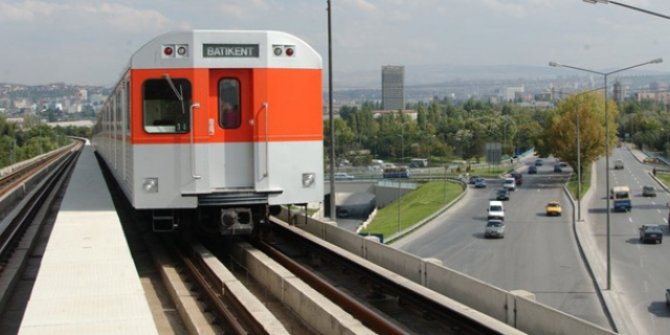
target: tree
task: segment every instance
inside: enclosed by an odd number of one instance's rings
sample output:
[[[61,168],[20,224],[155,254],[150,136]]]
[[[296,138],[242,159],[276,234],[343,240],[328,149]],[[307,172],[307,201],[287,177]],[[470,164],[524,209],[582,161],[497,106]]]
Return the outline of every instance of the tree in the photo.
[[[553,112],[549,122],[549,126],[543,136],[550,154],[570,164],[573,168],[577,168],[577,155],[576,132],[577,117],[579,117],[579,124],[581,160],[582,169],[587,167],[601,155],[605,154],[605,113],[604,102],[600,94],[594,92],[589,94],[573,95],[560,102]],[[616,130],[616,121],[619,114],[615,103],[608,101],[609,125],[609,148],[613,148],[617,141]]]

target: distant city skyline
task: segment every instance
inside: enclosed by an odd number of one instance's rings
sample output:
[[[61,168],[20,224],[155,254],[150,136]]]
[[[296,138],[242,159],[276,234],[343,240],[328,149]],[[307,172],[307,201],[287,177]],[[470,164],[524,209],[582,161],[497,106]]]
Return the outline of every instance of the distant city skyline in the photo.
[[[405,65],[406,85],[414,84],[412,69],[427,67],[451,69],[478,67],[523,66],[543,68],[551,61],[597,70],[622,68],[660,57],[667,59],[663,64],[645,66],[645,71],[670,73],[670,21],[612,5],[591,5],[579,0],[421,0],[413,1],[381,0],[332,0],[333,56],[334,78],[336,85],[357,86],[357,73],[371,73],[381,85],[381,66],[388,64]],[[76,0],[49,1],[43,0],[0,0],[0,41],[5,48],[0,66],[0,82],[35,85],[57,82],[110,86],[118,79],[133,52],[156,36],[168,31],[190,29],[228,29],[281,30],[299,36],[315,48],[323,57],[324,79],[327,75],[327,24],[326,1],[298,0],[241,0],[184,2],[112,0],[103,2]],[[670,1],[654,0],[622,0],[621,2],[670,15]],[[434,83],[452,80],[448,70],[435,74]],[[546,71],[559,75],[570,75],[574,70],[553,68]],[[462,70],[461,79],[469,79],[467,71]]]

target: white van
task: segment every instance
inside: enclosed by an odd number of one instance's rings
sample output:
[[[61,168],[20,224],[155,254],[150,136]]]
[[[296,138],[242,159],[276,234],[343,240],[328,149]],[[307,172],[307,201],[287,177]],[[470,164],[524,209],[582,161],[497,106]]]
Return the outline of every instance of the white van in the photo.
[[[500,201],[489,201],[489,204],[487,210],[487,218],[488,220],[495,219],[504,220],[504,215],[505,217],[503,203]]]
[[[503,186],[505,188],[509,191],[515,191],[516,186],[516,182],[515,178],[505,178]]]

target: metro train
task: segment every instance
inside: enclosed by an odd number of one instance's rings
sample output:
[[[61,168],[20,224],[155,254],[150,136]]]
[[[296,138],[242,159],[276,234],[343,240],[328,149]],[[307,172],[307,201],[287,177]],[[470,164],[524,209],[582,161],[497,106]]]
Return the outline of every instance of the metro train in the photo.
[[[145,213],[150,213],[154,231],[171,231],[184,225],[195,226],[224,235],[249,234],[271,214],[278,213],[283,205],[323,202],[323,151],[322,62],[320,55],[301,39],[283,32],[264,31],[193,30],[167,33],[148,42],[131,56],[129,63],[100,112],[92,141],[95,151],[108,168],[132,206]]]

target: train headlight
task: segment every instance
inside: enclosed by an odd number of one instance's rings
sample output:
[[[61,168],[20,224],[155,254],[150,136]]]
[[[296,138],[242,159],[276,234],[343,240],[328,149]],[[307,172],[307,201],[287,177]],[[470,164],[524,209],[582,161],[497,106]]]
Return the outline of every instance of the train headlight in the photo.
[[[275,56],[281,56],[283,53],[283,49],[279,46],[275,46],[273,52]]]
[[[142,186],[145,192],[150,193],[157,193],[158,191],[158,178],[145,178],[143,181]]]
[[[162,57],[165,58],[173,58],[174,56],[174,45],[163,45],[161,46],[162,52]]]
[[[187,45],[177,45],[177,55],[180,56],[186,56],[188,50]]]
[[[272,46],[273,50],[273,54],[278,57],[293,57],[295,53],[296,49],[296,45],[274,45]]]
[[[314,173],[303,173],[302,176],[302,181],[303,187],[311,187],[314,183],[316,179],[316,174]]]

